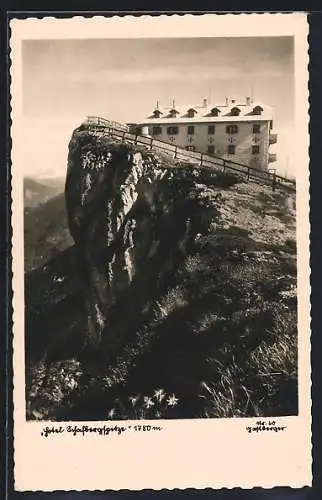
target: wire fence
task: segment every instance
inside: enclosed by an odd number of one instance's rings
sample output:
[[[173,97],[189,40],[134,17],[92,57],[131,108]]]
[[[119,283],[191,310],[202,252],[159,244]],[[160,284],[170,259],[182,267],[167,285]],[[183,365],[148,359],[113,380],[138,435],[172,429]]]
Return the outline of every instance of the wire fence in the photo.
[[[274,171],[263,171],[238,162],[213,155],[187,150],[179,146],[162,141],[149,136],[136,135],[127,131],[130,129],[126,125],[115,122],[99,117],[87,117],[85,124],[91,128],[97,128],[110,137],[126,142],[139,145],[165,153],[171,156],[175,159],[190,163],[192,167],[197,165],[211,171],[217,170],[228,171],[243,175],[249,181],[254,181],[271,184],[273,191],[278,187],[284,188],[290,191],[296,191],[296,181],[279,175]]]

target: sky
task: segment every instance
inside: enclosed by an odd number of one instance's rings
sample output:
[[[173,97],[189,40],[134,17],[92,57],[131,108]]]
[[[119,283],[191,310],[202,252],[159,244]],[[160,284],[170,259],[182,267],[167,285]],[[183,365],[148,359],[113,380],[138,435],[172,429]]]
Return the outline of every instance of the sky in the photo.
[[[293,39],[289,37],[276,37],[218,38],[212,38],[65,40],[29,40],[22,42],[23,71],[22,76],[24,135],[24,174],[36,177],[49,177],[64,176],[66,171],[68,143],[73,130],[89,115],[99,115],[120,122],[134,122],[150,114],[157,100],[162,104],[169,104],[173,98],[177,104],[201,104],[203,98],[211,96],[211,102],[220,104],[228,97],[243,102],[252,91],[254,99],[271,106],[274,114],[274,130],[278,135],[278,144],[270,147],[278,156],[278,160],[274,165],[281,174],[294,175],[290,154],[292,132],[294,125],[294,80]]]

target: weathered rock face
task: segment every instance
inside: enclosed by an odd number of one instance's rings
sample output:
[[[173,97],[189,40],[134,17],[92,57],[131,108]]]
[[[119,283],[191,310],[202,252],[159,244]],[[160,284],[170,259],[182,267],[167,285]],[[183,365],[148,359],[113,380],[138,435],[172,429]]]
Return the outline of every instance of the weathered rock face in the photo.
[[[152,152],[129,144],[123,144],[80,128],[75,131],[70,142],[66,186],[66,201],[70,230],[76,246],[80,271],[82,275],[88,320],[88,341],[91,346],[100,350],[107,359],[114,356],[149,316],[155,302],[168,286],[176,270],[194,242],[197,233],[207,231],[214,209],[208,208],[198,189],[192,169],[176,168],[171,159],[161,158]]]

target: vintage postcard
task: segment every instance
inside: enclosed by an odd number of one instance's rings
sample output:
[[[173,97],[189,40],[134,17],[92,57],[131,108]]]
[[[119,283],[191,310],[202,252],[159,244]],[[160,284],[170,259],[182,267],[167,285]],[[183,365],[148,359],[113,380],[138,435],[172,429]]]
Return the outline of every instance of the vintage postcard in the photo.
[[[308,25],[305,13],[269,14],[124,16],[10,19],[11,132],[13,299],[14,433],[14,488],[20,491],[218,488],[293,486],[311,485],[309,196]]]

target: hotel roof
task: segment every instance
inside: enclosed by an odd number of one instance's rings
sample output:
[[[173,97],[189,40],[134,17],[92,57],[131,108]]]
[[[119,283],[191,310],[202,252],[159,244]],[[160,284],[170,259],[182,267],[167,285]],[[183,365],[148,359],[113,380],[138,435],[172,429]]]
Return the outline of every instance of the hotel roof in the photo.
[[[216,122],[269,121],[273,118],[272,108],[260,102],[249,102],[241,104],[233,100],[229,101],[224,104],[218,104],[216,103],[208,104],[205,99],[203,104],[195,106],[189,105],[183,105],[177,106],[174,101],[172,106],[162,106],[158,104],[149,115],[141,119],[138,123],[142,124],[183,123]]]

